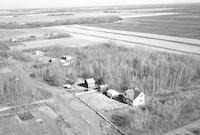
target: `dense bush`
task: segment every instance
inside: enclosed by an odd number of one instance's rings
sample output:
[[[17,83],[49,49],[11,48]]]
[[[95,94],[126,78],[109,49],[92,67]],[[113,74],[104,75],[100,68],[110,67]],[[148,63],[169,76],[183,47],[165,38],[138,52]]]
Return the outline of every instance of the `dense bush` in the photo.
[[[55,70],[48,69],[50,73],[54,73],[58,75],[57,72],[61,72],[65,76],[71,77],[74,79],[78,77],[88,78],[93,77],[97,80],[101,80],[109,85],[113,88],[122,91],[134,87],[138,87],[147,94],[152,95],[159,93],[159,90],[163,90],[180,91],[180,89],[188,88],[194,84],[199,81],[200,76],[199,72],[200,66],[199,61],[191,57],[182,55],[177,55],[172,53],[156,52],[146,52],[142,50],[126,48],[116,46],[116,45],[105,44],[103,45],[99,45],[76,49],[68,48],[59,48],[61,47],[45,49],[48,50],[48,55],[56,57],[60,57],[66,54],[75,55],[76,59],[72,65],[68,67],[64,67],[58,65],[59,68],[55,68]]]
[[[188,56],[183,56],[174,54],[155,52],[147,52],[119,47],[112,46],[105,44],[106,45],[86,48],[81,50],[82,55],[79,57],[75,66],[76,71],[79,72],[78,76],[87,77],[93,77],[96,79],[103,78],[103,80],[114,88],[122,91],[128,88],[135,87],[139,87],[143,91],[148,94],[154,95],[161,89],[169,89],[175,91],[186,87],[190,85],[195,82],[192,80],[198,80],[200,76],[196,74],[200,67],[199,62]],[[197,79],[192,79],[195,77]]]
[[[17,104],[28,103],[32,101],[34,96],[33,93],[34,88],[32,82],[30,78],[26,73],[21,70],[17,70],[16,72],[12,72],[7,74],[1,74],[0,77],[0,104],[16,105]]]

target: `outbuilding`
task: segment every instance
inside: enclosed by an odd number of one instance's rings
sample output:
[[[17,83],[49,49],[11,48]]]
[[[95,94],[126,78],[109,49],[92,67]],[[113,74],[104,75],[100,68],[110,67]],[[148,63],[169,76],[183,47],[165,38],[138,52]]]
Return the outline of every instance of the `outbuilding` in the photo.
[[[106,92],[108,97],[112,98],[116,98],[121,94],[117,91],[112,89],[108,89],[110,90],[106,90],[108,91]]]
[[[108,89],[109,91],[109,86],[106,84],[102,84],[104,85],[99,85],[99,91],[103,93],[107,91]]]
[[[63,88],[67,89],[71,89],[72,87],[72,85],[70,84],[67,84],[63,85]]]
[[[95,79],[93,78],[88,78],[90,79],[86,79],[85,82],[87,88],[91,89],[95,89],[96,88]]]
[[[62,60],[69,61],[73,59],[74,58],[70,55],[65,55],[61,57]]]

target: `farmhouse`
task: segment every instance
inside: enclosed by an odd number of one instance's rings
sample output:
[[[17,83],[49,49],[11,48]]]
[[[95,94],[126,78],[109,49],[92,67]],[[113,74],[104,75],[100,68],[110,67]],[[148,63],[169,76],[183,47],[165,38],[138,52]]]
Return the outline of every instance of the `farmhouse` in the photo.
[[[110,89],[106,92],[107,94],[107,96],[111,98],[115,98],[119,96],[121,94],[115,90],[111,89]]]
[[[124,102],[129,103],[127,104],[131,105],[135,107],[139,105],[143,105],[145,102],[145,94],[142,92],[137,88],[133,89],[130,89],[125,91],[123,95],[124,97],[123,98]]]
[[[96,87],[95,80],[94,78],[90,78],[85,80],[86,87],[90,89],[94,89]]]

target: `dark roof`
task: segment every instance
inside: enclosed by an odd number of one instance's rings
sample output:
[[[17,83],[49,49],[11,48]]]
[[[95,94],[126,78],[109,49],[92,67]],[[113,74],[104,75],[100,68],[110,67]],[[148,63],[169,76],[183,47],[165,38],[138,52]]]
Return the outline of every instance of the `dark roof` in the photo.
[[[138,90],[134,90],[134,98],[132,99],[134,99],[142,92]]]
[[[125,91],[126,96],[132,100],[133,100],[142,92],[136,89],[130,89]]]

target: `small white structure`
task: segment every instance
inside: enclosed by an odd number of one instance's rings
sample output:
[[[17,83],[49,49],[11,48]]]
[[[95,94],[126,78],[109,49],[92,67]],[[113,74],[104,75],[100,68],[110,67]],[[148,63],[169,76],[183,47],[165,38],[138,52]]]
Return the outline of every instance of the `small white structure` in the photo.
[[[69,61],[73,59],[74,58],[70,55],[66,55],[61,57],[62,60]]]
[[[106,84],[102,85],[99,86],[99,91],[103,92],[102,93],[106,92],[109,88],[110,87]]]
[[[72,85],[70,84],[67,84],[63,85],[63,88],[67,89],[71,89],[72,87]]]
[[[63,66],[69,66],[71,64],[69,62],[65,62],[64,64],[63,62]]]
[[[110,88],[107,92],[107,96],[111,98],[115,98],[119,96],[121,94],[115,90],[111,89]]]
[[[60,60],[61,63],[65,63],[66,61],[67,60],[60,59]]]
[[[94,78],[90,78],[85,80],[85,84],[88,85],[86,87],[90,89],[94,89],[96,87],[95,80]]]
[[[142,92],[137,88],[133,89],[130,89],[125,91],[123,96],[124,96],[123,98],[124,102],[128,103],[128,104],[133,106],[134,107],[145,104],[145,94]]]
[[[38,56],[43,56],[45,54],[41,51],[37,51],[34,53]]]
[[[47,61],[50,63],[53,63],[56,59],[55,58],[51,58]]]

